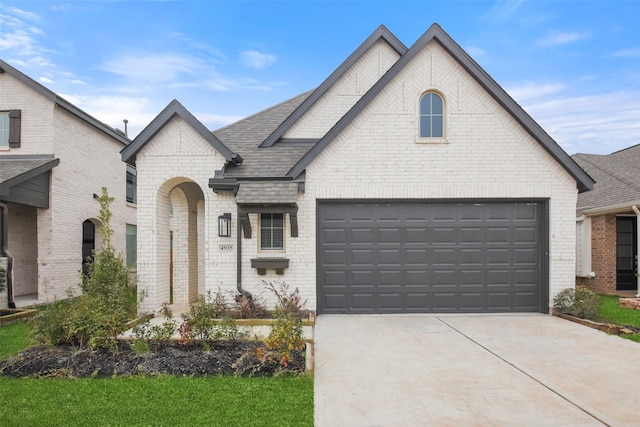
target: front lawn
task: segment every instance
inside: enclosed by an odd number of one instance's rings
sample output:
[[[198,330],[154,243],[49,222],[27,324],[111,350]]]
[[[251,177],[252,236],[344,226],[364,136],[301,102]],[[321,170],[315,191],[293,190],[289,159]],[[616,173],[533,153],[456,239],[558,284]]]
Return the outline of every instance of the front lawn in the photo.
[[[15,354],[28,347],[30,343],[28,325],[24,322],[19,322],[0,327],[0,361],[11,355]]]
[[[198,425],[219,426],[313,426],[313,381],[311,377],[264,377],[252,378],[230,377],[178,377],[165,376],[156,378],[138,377],[121,377],[105,379],[13,379],[0,377],[0,417],[3,425],[10,426],[63,425],[67,426],[86,425],[137,426],[157,425],[190,426]]]
[[[123,426],[161,425],[254,426],[313,426],[313,377],[181,377],[165,376],[147,377],[137,376],[97,379],[17,379],[0,376],[0,424],[9,426],[36,425],[100,425]],[[0,328],[0,360],[14,354],[27,347],[29,342],[28,329],[26,323],[18,323]]]
[[[621,307],[619,305],[619,297],[607,295],[599,295],[598,320],[602,322],[624,326],[629,326],[640,329],[640,310]],[[622,335],[620,336],[640,343],[640,333],[628,335]]]

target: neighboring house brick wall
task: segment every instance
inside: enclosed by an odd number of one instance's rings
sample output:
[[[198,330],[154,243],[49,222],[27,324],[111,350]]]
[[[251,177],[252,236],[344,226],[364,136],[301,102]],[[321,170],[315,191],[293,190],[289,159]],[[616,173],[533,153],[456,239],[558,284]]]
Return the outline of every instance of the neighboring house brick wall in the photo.
[[[592,216],[591,220],[592,228],[591,232],[592,240],[592,251],[591,256],[592,270],[595,274],[595,278],[588,278],[578,277],[575,282],[579,286],[584,286],[592,290],[597,293],[606,294],[614,294],[616,290],[616,230],[617,228],[615,215]]]
[[[54,103],[46,99],[22,82],[5,72],[0,74],[0,110],[4,111],[14,109],[21,110],[21,147],[8,150],[0,150],[0,155],[18,154],[22,155],[53,154],[53,127]]]
[[[71,289],[78,293],[82,263],[82,223],[88,218],[97,223],[100,207],[93,194],[100,194],[103,186],[107,187],[110,196],[116,198],[111,205],[112,214],[111,225],[114,231],[111,241],[116,250],[122,254],[124,260],[126,253],[126,224],[136,224],[136,208],[126,204],[126,165],[121,160],[119,152],[124,145],[53,102],[7,72],[0,74],[0,109],[21,109],[21,147],[0,152],[3,156],[20,155],[52,155],[61,162],[51,170],[50,193],[50,205],[48,209],[38,209],[15,205],[11,206],[9,231],[10,245],[22,259],[31,259],[32,266],[25,270],[18,264],[16,268],[14,290],[14,296],[38,293],[38,299],[43,302],[66,297],[66,290]],[[100,247],[99,227],[96,227],[96,248]],[[33,264],[34,253],[37,257],[37,264]],[[28,214],[22,215],[24,208]]]
[[[37,236],[37,230],[34,229],[37,219],[37,208],[12,203],[8,205],[8,222],[10,226],[9,240],[8,243],[13,259],[14,283],[22,285],[20,290],[22,294],[34,294],[38,292],[38,278],[37,261],[38,257]]]

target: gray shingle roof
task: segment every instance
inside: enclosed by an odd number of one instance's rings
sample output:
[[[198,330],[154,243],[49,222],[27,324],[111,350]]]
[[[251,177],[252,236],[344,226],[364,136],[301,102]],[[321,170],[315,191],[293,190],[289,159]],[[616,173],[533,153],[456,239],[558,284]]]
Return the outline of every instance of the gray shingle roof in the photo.
[[[7,156],[0,156],[0,183],[5,187],[11,187],[29,179],[36,175],[48,171],[59,164],[59,159],[54,159],[50,156],[23,156],[9,155]]]
[[[581,215],[586,210],[611,206],[640,201],[640,144],[608,155],[574,154],[573,158],[596,182],[592,191],[579,194],[577,206],[577,216]]]
[[[274,106],[237,122],[217,130],[212,133],[228,147],[242,156],[243,160],[242,164],[234,166],[229,164],[225,170],[225,177],[233,178],[252,177],[283,177],[294,164],[311,148],[312,144],[302,142],[278,144],[272,147],[260,148],[260,144],[313,92],[309,91]]]
[[[247,181],[241,183],[238,191],[236,195],[236,204],[295,204],[298,187],[297,183],[289,181]]]

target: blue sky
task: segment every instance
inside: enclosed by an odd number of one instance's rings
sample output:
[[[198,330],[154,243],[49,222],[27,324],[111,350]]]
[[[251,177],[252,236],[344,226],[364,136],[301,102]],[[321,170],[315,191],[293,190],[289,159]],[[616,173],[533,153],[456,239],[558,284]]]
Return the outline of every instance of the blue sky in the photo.
[[[0,58],[110,126],[124,128],[122,119],[129,119],[129,136],[134,137],[174,98],[213,130],[317,86],[382,23],[409,47],[436,21],[570,154],[578,152],[605,154],[640,143],[640,0],[579,1],[543,0],[355,1],[57,1],[1,0],[0,5]]]

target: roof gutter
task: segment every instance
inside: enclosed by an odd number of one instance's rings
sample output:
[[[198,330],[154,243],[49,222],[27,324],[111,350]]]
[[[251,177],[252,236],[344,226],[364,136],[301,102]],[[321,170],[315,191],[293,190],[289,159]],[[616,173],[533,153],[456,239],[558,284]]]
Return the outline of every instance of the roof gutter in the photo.
[[[587,216],[592,216],[609,213],[613,214],[628,211],[636,206],[640,205],[640,199],[635,201],[627,202],[618,204],[582,210],[583,214]]]
[[[243,289],[242,284],[242,228],[240,218],[240,208],[238,208],[237,213],[237,289],[238,293],[244,297],[251,299],[252,297],[251,293]]]

